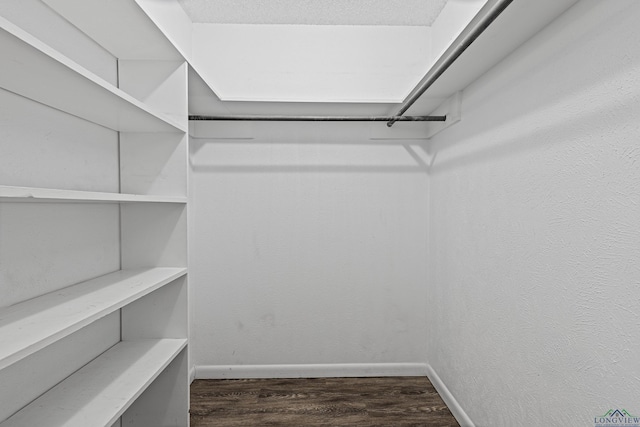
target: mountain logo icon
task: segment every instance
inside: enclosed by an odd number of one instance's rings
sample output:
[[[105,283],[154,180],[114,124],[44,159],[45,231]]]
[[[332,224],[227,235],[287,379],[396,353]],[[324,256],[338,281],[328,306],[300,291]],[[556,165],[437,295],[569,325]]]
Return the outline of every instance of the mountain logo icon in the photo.
[[[636,416],[629,414],[625,409],[619,410],[621,409],[610,409],[608,412],[601,416],[602,417],[623,417],[621,418],[628,417],[634,417]]]
[[[626,409],[610,409],[605,414],[594,418],[594,423],[595,427],[640,427],[640,417],[630,414]]]

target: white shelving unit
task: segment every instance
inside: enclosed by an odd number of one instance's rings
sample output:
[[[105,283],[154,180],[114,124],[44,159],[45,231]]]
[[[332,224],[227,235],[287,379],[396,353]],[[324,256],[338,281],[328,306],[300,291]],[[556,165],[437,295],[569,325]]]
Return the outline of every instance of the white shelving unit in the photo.
[[[16,14],[4,16],[0,5],[0,47],[4,55],[0,70],[0,217],[0,355],[0,426],[188,426],[188,335],[186,211],[187,207],[187,64],[133,0],[102,1],[50,0],[23,0],[22,15],[55,16],[57,26],[68,24],[70,37],[50,44],[47,22],[22,28]],[[121,20],[127,20],[126,31],[134,29],[144,38],[126,43]],[[112,66],[102,69],[104,58],[112,58]]]

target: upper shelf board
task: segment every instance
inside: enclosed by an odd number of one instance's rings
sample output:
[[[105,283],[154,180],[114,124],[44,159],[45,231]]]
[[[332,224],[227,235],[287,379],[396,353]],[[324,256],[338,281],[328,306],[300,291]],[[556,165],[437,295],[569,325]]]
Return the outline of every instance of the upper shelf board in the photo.
[[[137,60],[183,60],[182,56],[173,45],[134,0],[42,0],[50,7],[98,43],[118,59]],[[160,0],[160,6],[170,2],[166,0]]]
[[[0,46],[3,56],[3,64],[0,68],[0,87],[9,91],[89,121],[117,131],[134,132],[186,132],[186,127],[166,116],[153,110],[143,103],[107,82],[0,16]]]

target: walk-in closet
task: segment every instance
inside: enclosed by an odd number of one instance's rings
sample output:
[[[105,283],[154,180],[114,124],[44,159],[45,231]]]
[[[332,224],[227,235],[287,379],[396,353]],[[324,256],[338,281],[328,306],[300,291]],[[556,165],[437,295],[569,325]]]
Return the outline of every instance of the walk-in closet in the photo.
[[[0,427],[340,426],[640,426],[640,1],[623,0],[1,0],[0,9]]]

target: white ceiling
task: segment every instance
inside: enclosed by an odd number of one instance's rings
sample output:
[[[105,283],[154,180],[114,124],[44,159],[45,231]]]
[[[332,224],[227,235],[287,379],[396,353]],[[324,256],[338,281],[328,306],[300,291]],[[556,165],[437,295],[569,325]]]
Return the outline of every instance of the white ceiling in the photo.
[[[448,0],[178,0],[193,22],[200,23],[241,24],[288,24],[311,25],[376,25],[399,26],[430,26],[441,12]]]

